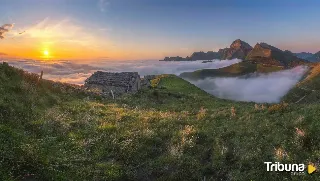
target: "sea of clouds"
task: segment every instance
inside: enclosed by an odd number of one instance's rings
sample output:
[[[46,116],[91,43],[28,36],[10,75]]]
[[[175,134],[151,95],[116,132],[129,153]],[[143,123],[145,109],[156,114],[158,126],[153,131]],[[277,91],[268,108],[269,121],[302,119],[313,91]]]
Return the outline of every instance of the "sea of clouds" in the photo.
[[[260,103],[275,103],[279,102],[282,97],[299,81],[307,70],[307,67],[303,66],[299,66],[289,70],[285,70],[266,74],[260,74],[254,73],[249,76],[241,77],[208,78],[201,80],[194,81],[188,80],[190,82],[209,93],[215,96],[220,98],[241,101],[250,101]]]
[[[190,72],[202,69],[216,69],[228,66],[242,61],[238,59],[233,60],[216,60],[206,63],[202,63],[202,61],[180,62],[148,61],[94,61],[83,63],[79,63],[76,61],[66,61],[62,60],[58,61],[20,60],[5,60],[11,65],[32,72],[37,73],[44,72],[44,78],[48,79],[76,84],[83,84],[86,78],[96,71],[122,72],[131,71],[137,72],[142,76],[160,74],[174,74],[179,75],[184,72]],[[208,78],[203,80],[193,81],[187,80],[200,88],[213,95],[222,98],[243,101],[266,102],[278,102],[301,78],[306,70],[306,68],[301,66],[290,70],[286,70],[267,74],[253,74],[249,77],[219,78]]]
[[[142,76],[149,75],[170,74],[174,74],[179,75],[184,72],[190,72],[206,68],[211,69],[215,69],[225,67],[242,61],[238,59],[233,60],[223,61],[217,60],[210,62],[206,63],[202,63],[202,61],[174,62],[169,62],[149,60],[143,61],[91,61],[84,63],[79,63],[76,61],[66,61],[62,60],[58,61],[50,60],[52,61],[28,60],[7,60],[9,64],[15,67],[21,68],[30,72],[37,73],[44,72],[44,78],[48,79],[76,84],[83,84],[86,78],[87,78],[93,73],[99,70],[101,71],[116,72],[138,72]]]

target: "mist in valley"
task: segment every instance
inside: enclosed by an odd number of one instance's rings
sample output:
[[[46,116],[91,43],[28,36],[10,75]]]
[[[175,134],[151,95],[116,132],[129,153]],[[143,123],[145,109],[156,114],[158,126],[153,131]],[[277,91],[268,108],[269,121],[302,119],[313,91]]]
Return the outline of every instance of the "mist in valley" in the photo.
[[[236,77],[226,77],[208,78],[201,80],[194,81],[190,80],[186,80],[207,92],[215,96],[220,98],[241,101],[245,101],[261,103],[274,103],[279,102],[282,97],[300,80],[306,71],[308,67],[300,66],[289,70],[285,70],[266,74],[258,74],[256,73],[244,76]]]
[[[192,61],[174,62],[154,61],[150,60],[142,61],[94,61],[86,63],[78,63],[74,61],[68,61],[64,60],[56,61],[22,60],[8,60],[8,63],[13,66],[23,69],[30,72],[37,73],[44,72],[44,78],[47,79],[81,85],[93,73],[97,71],[120,72],[125,72],[130,71],[137,72],[142,76],[148,75],[171,74],[179,75],[184,72],[190,72],[203,69],[217,69],[241,62],[240,58],[231,60],[213,60],[212,62],[202,63],[202,61]],[[264,102],[270,103],[279,102],[282,96],[283,96],[299,81],[307,69],[306,67],[300,66],[293,69],[266,74],[252,74],[241,77],[230,77],[208,78],[201,80],[194,81],[185,79],[188,81],[207,92],[215,96],[220,98],[241,101],[252,101],[261,103]]]

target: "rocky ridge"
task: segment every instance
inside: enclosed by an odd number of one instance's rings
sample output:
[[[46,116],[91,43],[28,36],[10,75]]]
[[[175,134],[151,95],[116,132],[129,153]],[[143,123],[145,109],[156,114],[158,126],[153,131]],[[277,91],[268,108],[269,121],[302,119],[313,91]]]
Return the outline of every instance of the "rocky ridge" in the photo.
[[[238,40],[233,41],[229,48],[219,49],[218,52],[211,51],[205,52],[201,51],[199,52],[195,52],[189,57],[188,55],[186,58],[180,57],[167,57],[163,60],[159,61],[186,61],[205,60],[209,60],[218,59],[222,60],[239,59],[250,61],[254,63],[261,63],[267,65],[282,66],[286,68],[292,67],[304,64],[310,61],[299,57],[295,54],[288,50],[284,51],[280,49],[270,45],[266,43],[257,43],[253,48],[247,43],[239,39]],[[320,51],[319,53],[313,54],[314,58],[320,60]]]
[[[306,63],[307,63],[307,61],[303,59],[301,59],[297,57],[291,52],[287,50],[283,51],[277,48],[266,43],[257,43],[252,50],[248,54],[245,59],[256,63],[260,63],[270,65],[282,66],[287,67],[292,67]]]
[[[314,62],[320,62],[320,51],[314,54],[307,52],[295,53],[296,56],[302,59],[309,60],[307,61]]]

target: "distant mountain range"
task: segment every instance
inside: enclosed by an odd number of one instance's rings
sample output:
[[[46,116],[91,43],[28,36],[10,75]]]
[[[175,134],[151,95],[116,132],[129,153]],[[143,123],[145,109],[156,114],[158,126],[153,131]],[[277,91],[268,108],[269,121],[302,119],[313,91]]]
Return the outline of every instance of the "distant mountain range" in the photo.
[[[320,62],[320,51],[314,54],[307,52],[295,53],[296,56],[303,59],[307,60],[311,62]]]
[[[305,53],[293,53],[287,50],[284,51],[277,48],[266,43],[257,43],[253,48],[247,43],[239,39],[238,40],[233,41],[229,48],[220,49],[218,52],[209,51],[207,52],[199,51],[201,52],[194,52],[189,58],[189,56],[185,58],[177,56],[178,57],[165,57],[162,61],[184,61],[207,60],[211,60],[215,59],[226,60],[234,59],[236,58],[244,60],[252,61],[256,63],[260,63],[269,65],[282,66],[286,68],[292,67],[310,62],[320,61],[320,52],[315,54]]]

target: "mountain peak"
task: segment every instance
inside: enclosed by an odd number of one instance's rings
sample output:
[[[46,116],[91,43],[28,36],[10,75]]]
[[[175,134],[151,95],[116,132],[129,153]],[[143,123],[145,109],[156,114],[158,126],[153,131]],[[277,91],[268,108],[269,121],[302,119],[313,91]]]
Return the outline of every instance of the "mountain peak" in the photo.
[[[220,52],[222,53],[221,59],[232,59],[236,58],[240,59],[244,59],[248,53],[252,50],[252,47],[247,43],[239,39],[235,39],[237,40],[233,41],[229,48],[224,49]]]
[[[230,46],[230,48],[231,48],[240,49],[238,48],[252,49],[252,48],[249,44],[245,42],[240,39],[237,39],[234,41],[233,42]]]

